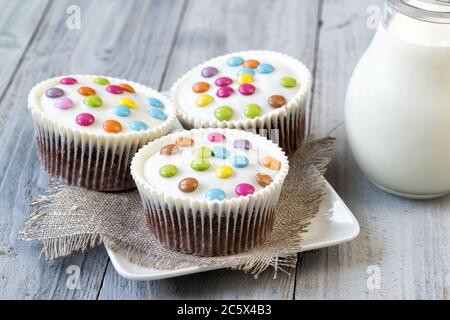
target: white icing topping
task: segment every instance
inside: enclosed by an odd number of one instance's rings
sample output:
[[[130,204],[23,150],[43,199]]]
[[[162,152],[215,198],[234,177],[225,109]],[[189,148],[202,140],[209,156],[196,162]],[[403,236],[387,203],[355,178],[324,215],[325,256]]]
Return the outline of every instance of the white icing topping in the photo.
[[[237,198],[235,191],[236,185],[243,183],[248,183],[254,186],[256,192],[264,188],[256,181],[256,173],[264,173],[270,175],[275,180],[280,171],[267,168],[261,163],[263,158],[270,156],[280,161],[285,157],[282,151],[274,144],[260,137],[256,136],[259,139],[253,139],[245,138],[251,142],[252,146],[251,150],[236,149],[233,144],[236,139],[243,139],[242,135],[237,130],[231,134],[229,130],[227,133],[219,129],[212,129],[209,131],[187,131],[174,134],[170,136],[170,140],[166,137],[152,143],[157,145],[152,146],[153,152],[143,163],[143,175],[147,183],[160,190],[165,194],[177,198],[188,198],[196,200],[206,200],[205,195],[207,191],[214,188],[218,188],[222,190],[226,193],[226,199]],[[225,147],[230,153],[228,159],[223,159],[212,156],[213,157],[205,159],[211,162],[211,167],[206,171],[200,172],[191,168],[191,161],[198,158],[192,152],[202,146],[211,148],[216,147]],[[187,147],[179,147],[179,151],[172,155],[161,155],[159,150],[168,144],[175,143],[176,138],[181,136],[184,137],[192,137],[194,140],[194,145]],[[178,187],[178,183],[185,178],[195,178],[198,182],[198,187],[194,193],[184,193]],[[179,172],[174,176],[169,178],[163,177],[159,174],[160,168],[166,165],[175,165]],[[233,174],[230,178],[222,179],[216,176],[215,170],[223,165],[229,166],[233,168]],[[249,161],[249,165],[244,168],[237,168],[233,166],[232,161],[234,155],[242,155],[247,157]],[[217,132],[226,134],[226,141],[222,142],[210,142],[207,137],[209,132]]]
[[[76,78],[78,82],[72,85],[60,84],[60,79],[65,78],[65,76],[48,80],[42,83],[41,95],[39,99],[40,105],[36,106],[60,123],[68,127],[90,133],[106,133],[102,126],[105,120],[115,120],[120,122],[122,126],[122,132],[135,132],[130,126],[130,123],[135,120],[143,122],[147,125],[149,130],[153,129],[165,121],[157,119],[149,115],[148,110],[150,107],[146,101],[150,96],[159,99],[164,105],[164,109],[159,109],[169,117],[172,112],[172,106],[169,100],[157,92],[147,87],[131,82],[124,81],[119,83],[114,78],[104,77],[110,81],[110,85],[118,85],[124,83],[131,85],[137,92],[131,93],[125,91],[121,94],[113,94],[105,90],[109,85],[101,85],[94,82],[94,79],[98,76],[67,76]],[[85,105],[83,102],[86,97],[77,92],[79,87],[89,87],[95,90],[97,95],[103,100],[103,104],[99,107],[95,108]],[[131,115],[124,117],[119,116],[114,113],[114,107],[120,105],[119,98],[128,98],[133,100],[137,104],[137,108],[131,109]],[[82,126],[76,123],[76,116],[82,113],[91,113],[96,119],[95,123],[89,126]],[[60,99],[65,97],[70,99],[75,103],[72,108],[64,110],[55,107],[55,103]],[[64,91],[64,95],[59,98],[50,98],[46,96],[46,91],[51,88],[59,88]]]
[[[233,118],[229,121],[238,120],[249,120],[243,113],[245,105],[256,103],[262,108],[260,116],[275,110],[268,104],[268,98],[273,95],[281,95],[285,97],[288,102],[298,93],[302,85],[302,76],[303,68],[291,65],[287,59],[283,59],[274,53],[268,52],[255,51],[251,52],[237,53],[213,59],[195,68],[176,85],[174,99],[177,106],[190,115],[203,120],[211,120],[218,121],[214,114],[217,107],[224,106],[229,106],[233,108],[234,112]],[[256,88],[255,94],[249,96],[245,96],[240,93],[238,89],[240,85],[237,81],[237,74],[239,70],[243,69],[243,66],[233,67],[228,66],[227,62],[230,57],[235,57],[237,56],[241,57],[245,60],[252,59],[258,60],[262,64],[270,64],[275,68],[273,72],[266,74],[261,74],[255,69],[254,83],[252,83]],[[199,107],[195,102],[196,98],[201,94],[197,93],[192,90],[193,85],[198,82],[206,82],[210,84],[210,89],[202,94],[209,94],[214,98],[214,102],[204,107]],[[219,98],[216,93],[220,87],[216,86],[214,82],[218,77],[230,77],[234,82],[229,86],[234,89],[234,93],[230,97],[224,98]],[[212,78],[203,78],[201,74],[202,69],[209,66],[216,67],[220,72]],[[297,86],[294,88],[286,88],[280,85],[280,80],[285,77],[291,77],[297,80]]]

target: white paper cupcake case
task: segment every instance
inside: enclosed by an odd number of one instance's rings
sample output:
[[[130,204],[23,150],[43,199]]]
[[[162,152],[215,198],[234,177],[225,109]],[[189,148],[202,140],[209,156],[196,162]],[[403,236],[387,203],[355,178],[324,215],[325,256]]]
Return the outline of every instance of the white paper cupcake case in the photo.
[[[281,168],[270,185],[249,196],[229,199],[221,201],[196,200],[188,197],[174,197],[165,193],[160,189],[156,188],[146,181],[143,172],[144,163],[149,156],[160,150],[163,146],[174,142],[177,136],[193,136],[197,132],[220,132],[226,135],[232,133],[236,134],[237,130],[227,129],[200,129],[171,134],[156,140],[139,150],[132,161],[131,172],[135,181],[144,205],[147,222],[152,235],[164,245],[172,250],[201,256],[222,256],[234,254],[249,250],[263,243],[271,234],[276,216],[275,207],[279,198],[283,183],[288,173],[289,165],[286,155],[279,147],[275,146],[278,154],[272,155],[282,162]],[[239,137],[253,142],[257,139],[269,144],[274,144],[265,138],[248,132],[239,132]]]
[[[178,117],[183,126],[188,129],[196,128],[225,128],[247,130],[262,134],[276,143],[289,155],[294,153],[301,145],[306,136],[309,124],[306,110],[309,99],[312,86],[312,75],[309,69],[300,61],[292,57],[282,53],[271,51],[251,51],[237,52],[218,57],[196,66],[180,78],[173,86],[171,90],[172,100]],[[254,54],[262,54],[286,61],[295,68],[299,69],[301,76],[299,80],[300,88],[295,96],[283,107],[274,110],[254,119],[228,121],[206,120],[197,118],[193,115],[186,112],[177,102],[176,95],[179,86],[188,78],[192,77],[198,70],[211,65],[216,61],[239,55],[251,55]],[[279,129],[278,135],[270,132],[274,129]]]
[[[78,186],[100,191],[117,191],[130,189],[135,187],[129,168],[133,157],[139,148],[151,141],[169,133],[176,120],[175,114],[172,109],[167,111],[168,119],[155,128],[139,132],[127,132],[118,134],[85,132],[81,129],[65,126],[39,108],[40,98],[46,88],[47,82],[54,82],[62,77],[58,77],[41,82],[31,90],[28,99],[28,107],[32,115],[39,157],[43,167],[50,175],[70,185]],[[138,91],[161,95],[155,91],[141,84],[126,80],[108,77],[112,81],[116,83],[128,83]],[[72,75],[76,78],[95,78],[100,76],[92,75]]]

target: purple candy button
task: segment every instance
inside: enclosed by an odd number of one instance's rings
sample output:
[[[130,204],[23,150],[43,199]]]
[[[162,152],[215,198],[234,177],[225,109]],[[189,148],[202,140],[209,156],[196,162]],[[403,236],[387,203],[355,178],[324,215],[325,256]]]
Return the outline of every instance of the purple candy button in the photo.
[[[252,148],[252,145],[250,141],[245,139],[238,139],[234,141],[234,148],[239,149],[243,149],[248,150]]]
[[[239,88],[239,92],[243,95],[247,96],[252,95],[255,93],[256,89],[254,85],[248,83],[246,84],[242,84]]]
[[[124,91],[125,90],[121,87],[117,85],[108,85],[106,89],[109,93],[114,94],[122,94]]]
[[[218,89],[216,95],[221,98],[226,98],[230,96],[234,93],[234,90],[230,87],[226,86]]]
[[[220,77],[215,80],[216,87],[217,86],[222,87],[231,85],[233,82],[233,80],[231,78],[227,77]]]
[[[64,95],[64,91],[62,89],[58,88],[54,87],[56,88],[51,88],[46,91],[46,96],[49,98],[58,98]]]
[[[72,85],[77,83],[77,80],[75,78],[71,77],[65,77],[60,80],[60,83],[66,85]]]
[[[55,107],[59,109],[66,110],[72,108],[74,105],[73,101],[70,98],[64,97],[56,101],[55,106]]]
[[[213,67],[207,67],[203,69],[202,68],[201,74],[203,77],[208,78],[215,76],[219,71],[217,68]]]
[[[235,186],[235,193],[239,196],[245,196],[243,197],[253,194],[255,191],[255,187],[251,184],[246,183],[242,183]]]

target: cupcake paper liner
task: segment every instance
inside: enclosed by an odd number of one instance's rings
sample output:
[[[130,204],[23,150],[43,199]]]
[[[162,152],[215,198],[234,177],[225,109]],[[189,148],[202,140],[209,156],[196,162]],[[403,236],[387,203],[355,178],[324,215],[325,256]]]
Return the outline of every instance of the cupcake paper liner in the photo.
[[[32,115],[39,157],[43,167],[50,175],[70,185],[101,191],[117,191],[130,189],[136,187],[130,173],[130,166],[132,158],[139,148],[151,141],[169,133],[173,125],[176,121],[176,117],[173,111],[167,112],[168,118],[157,127],[139,132],[125,132],[120,134],[88,132],[61,124],[54,118],[37,107],[40,103],[40,97],[44,92],[46,83],[60,78],[60,77],[42,81],[32,89],[28,98],[28,107]],[[114,82],[121,83],[128,83],[139,91],[147,92],[160,95],[155,91],[138,83],[126,80],[108,77]],[[100,77],[95,75],[74,75],[75,78],[80,77]]]
[[[288,55],[272,51],[245,51],[243,52],[237,52],[218,57],[208,61],[193,68],[179,79],[173,86],[171,90],[173,104],[178,117],[184,128],[188,129],[209,128],[221,128],[238,129],[252,131],[264,136],[276,143],[285,151],[287,155],[293,154],[301,145],[305,139],[308,128],[307,106],[312,86],[312,75],[310,71],[302,62]],[[195,115],[187,113],[178,103],[176,96],[176,92],[182,83],[200,69],[208,66],[215,61],[220,61],[236,55],[251,55],[254,54],[262,54],[286,61],[295,68],[299,69],[301,74],[299,81],[300,87],[297,93],[285,106],[266,113],[254,119],[227,121],[207,120],[196,118]]]
[[[247,197],[237,197],[220,201],[197,200],[189,197],[176,197],[166,194],[160,189],[156,188],[146,181],[143,172],[144,163],[149,156],[159,151],[161,147],[174,141],[179,136],[193,135],[196,131],[201,133],[220,132],[226,135],[231,133],[236,134],[237,130],[225,129],[200,129],[186,132],[172,134],[156,140],[139,150],[132,161],[131,172],[136,184],[143,202],[147,221],[151,233],[164,245],[172,250],[202,256],[224,256],[239,253],[250,249],[263,243],[271,233],[275,219],[275,207],[280,195],[282,186],[289,169],[288,159],[283,151],[266,138],[247,132],[239,132],[239,137],[253,141],[258,140],[271,145],[277,152],[275,156],[282,163],[281,168],[270,185]]]

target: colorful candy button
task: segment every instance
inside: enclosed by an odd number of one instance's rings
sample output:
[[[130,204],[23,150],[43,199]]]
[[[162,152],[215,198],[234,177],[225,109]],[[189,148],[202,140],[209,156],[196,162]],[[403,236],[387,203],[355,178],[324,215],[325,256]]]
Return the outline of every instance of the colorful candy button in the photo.
[[[234,112],[232,108],[228,106],[220,106],[222,107],[218,107],[215,111],[214,114],[217,120],[222,121],[226,121],[230,120],[233,116]]]
[[[116,120],[110,119],[103,122],[103,129],[107,132],[116,134],[121,132],[122,130],[122,126],[120,122]]]
[[[226,136],[220,133],[216,132],[213,132],[208,134],[207,139],[211,142],[222,142],[226,140]]]
[[[225,199],[226,197],[226,195],[224,191],[218,188],[214,188],[209,190],[205,193],[205,198],[210,201],[218,200],[221,201]]]
[[[175,144],[169,144],[160,149],[160,154],[163,155],[171,155],[176,154],[179,150],[179,146],[178,146]]]
[[[204,159],[194,159],[191,163],[190,165],[193,170],[198,171],[204,171],[208,170],[211,166],[211,164],[208,160]]]
[[[212,150],[210,148],[203,146],[202,146],[193,151],[193,154],[198,158],[202,159],[211,158],[212,154]]]
[[[222,159],[226,159],[229,157],[230,153],[225,147],[220,146],[216,146],[212,148],[213,156],[216,158]]]
[[[196,99],[195,102],[199,107],[203,107],[208,105],[214,101],[214,98],[211,96],[207,94],[201,94],[203,95],[199,95]]]
[[[158,99],[153,97],[149,97],[146,101],[150,106],[157,108],[163,109],[164,107],[164,105],[161,100]]]
[[[247,157],[242,155],[237,155],[232,158],[231,163],[234,167],[239,168],[244,168],[248,166],[249,165],[249,161]]]
[[[137,104],[132,99],[126,98],[120,98],[119,100],[119,104],[125,106],[126,106],[133,109],[137,107]]]
[[[151,107],[148,111],[149,115],[156,119],[163,121],[167,119],[168,117],[165,113],[165,112],[157,108]]]
[[[103,77],[98,77],[93,80],[94,82],[95,83],[101,85],[106,85],[110,83],[109,80]]]
[[[194,84],[192,90],[196,93],[202,93],[207,92],[210,88],[210,87],[209,83],[205,82],[198,82]]]
[[[264,74],[272,73],[274,71],[274,67],[270,64],[260,64],[259,66],[258,64],[257,70],[259,73]]]
[[[130,126],[133,131],[144,131],[148,129],[149,128],[148,125],[141,121],[135,120],[131,122],[130,121]]]
[[[255,93],[256,89],[257,88],[253,85],[249,83],[247,83],[239,86],[239,91],[242,95],[247,96],[253,95]]]
[[[278,95],[274,95],[270,97],[269,96],[268,103],[272,108],[277,109],[287,104],[287,101],[284,96]]]
[[[270,156],[269,156],[262,158],[262,164],[266,167],[273,170],[280,170],[281,166],[281,162],[278,160]]]
[[[234,148],[239,149],[250,150],[252,147],[252,145],[250,141],[246,139],[236,139],[233,144]]]
[[[226,87],[222,87],[217,90],[216,95],[221,98],[226,98],[230,96],[234,93],[234,91],[231,87],[225,86]]]
[[[216,75],[219,71],[217,68],[213,67],[207,67],[203,69],[202,68],[201,75],[206,78],[210,78]]]
[[[96,108],[100,107],[103,103],[103,101],[99,96],[95,95],[92,95],[85,97],[83,101],[85,105],[90,106],[88,107]]]
[[[120,84],[119,86],[125,91],[131,93],[135,93],[135,89],[130,85],[128,84],[123,83],[125,84]]]
[[[96,95],[96,90],[90,87],[84,86],[81,87],[79,87],[77,91],[78,91],[78,93],[84,96]]]
[[[113,109],[114,114],[115,114],[120,117],[126,117],[130,115],[131,113],[131,109],[125,106],[115,106]]]
[[[184,147],[191,146],[194,144],[194,140],[192,138],[183,136],[179,136],[175,141],[176,145]]]
[[[159,169],[159,172],[160,176],[167,178],[169,178],[175,176],[178,172],[178,168],[174,165],[165,165]]]
[[[240,84],[253,83],[254,81],[254,77],[250,74],[242,74],[238,76],[237,82]]]
[[[243,64],[244,67],[247,68],[255,69],[259,66],[260,62],[258,60],[252,59],[248,59],[250,60],[246,60]]]
[[[233,81],[231,78],[227,77],[220,77],[215,80],[215,85],[221,87],[232,85]]]
[[[253,185],[246,183],[242,183],[235,186],[235,193],[239,196],[246,196],[251,195],[255,192],[255,188]]]
[[[117,85],[108,85],[106,89],[106,91],[112,94],[123,94],[124,90],[123,88]]]
[[[261,107],[257,104],[249,104],[244,107],[244,114],[247,118],[252,119],[253,119],[261,115]]]
[[[297,85],[297,80],[291,77],[283,77],[280,81],[280,85],[286,88],[295,88]]]
[[[233,171],[232,167],[224,165],[222,165],[215,170],[215,174],[218,178],[222,179],[226,179],[231,177],[233,175]]]
[[[76,120],[77,124],[78,124],[81,126],[88,126],[92,125],[95,121],[95,117],[92,114],[88,113],[82,113],[78,115],[77,114]]]
[[[67,97],[63,97],[55,102],[55,107],[62,110],[66,110],[71,108],[74,106],[74,102],[69,98]]]
[[[244,59],[243,58],[238,56],[233,56],[235,57],[230,57],[227,62],[228,66],[232,67],[236,67],[240,66],[244,63]]]
[[[265,187],[269,185],[273,182],[273,178],[269,175],[264,173],[257,173],[255,177],[258,184],[262,186],[263,187]]]
[[[191,193],[195,191],[198,187],[198,181],[194,178],[186,178],[182,180],[181,180],[178,185],[179,190],[185,193]]]
[[[237,76],[241,75],[242,74],[252,74],[250,75],[255,76],[255,71],[253,69],[249,68],[244,68],[240,70],[239,70],[237,74]]]
[[[77,83],[77,79],[76,79],[72,77],[65,77],[60,80],[60,84],[67,85],[73,85]]]
[[[49,98],[53,98],[51,99],[58,98],[64,95],[64,91],[62,89],[55,87],[56,88],[51,88],[46,91],[46,96]]]

